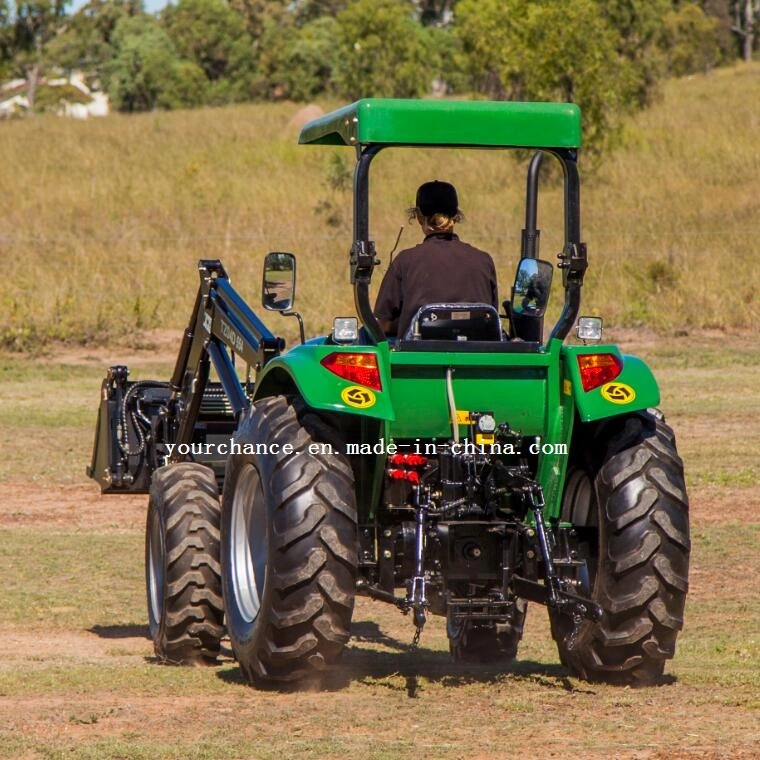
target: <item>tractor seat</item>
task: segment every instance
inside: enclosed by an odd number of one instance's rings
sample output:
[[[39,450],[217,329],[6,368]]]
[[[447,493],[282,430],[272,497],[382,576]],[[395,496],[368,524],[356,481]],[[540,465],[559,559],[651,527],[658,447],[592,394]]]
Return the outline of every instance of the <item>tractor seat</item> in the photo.
[[[433,340],[454,341],[504,341],[498,310],[492,305],[484,303],[437,303],[422,306],[417,312],[404,337],[405,341]]]

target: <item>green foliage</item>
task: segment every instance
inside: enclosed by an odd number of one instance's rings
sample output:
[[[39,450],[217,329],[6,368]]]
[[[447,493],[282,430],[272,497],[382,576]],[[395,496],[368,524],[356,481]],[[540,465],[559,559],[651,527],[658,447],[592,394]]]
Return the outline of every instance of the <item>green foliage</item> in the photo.
[[[289,5],[299,25],[313,21],[319,18],[333,18],[349,5],[349,0],[296,0]]]
[[[63,31],[51,41],[48,48],[50,59],[63,69],[73,69],[78,68],[98,73],[113,54],[111,39],[115,28],[120,18],[133,16],[143,13],[143,0],[90,0],[69,19]]]
[[[760,0],[431,0],[174,0],[155,18],[143,14],[143,0],[90,0],[72,16],[65,15],[71,0],[0,0],[0,80],[13,75],[26,77],[32,102],[47,73],[78,68],[106,82],[118,108],[126,111],[263,99],[309,101],[323,96],[351,99],[364,96],[416,97],[432,93],[507,99],[573,100],[583,108],[586,144],[597,156],[614,144],[626,115],[653,104],[664,76],[707,70],[737,55],[747,34],[747,7],[760,30]]]
[[[516,0],[462,0],[457,7],[457,32],[469,61],[474,85],[489,96],[517,100],[573,101],[580,106],[584,115],[584,143],[594,154],[602,151],[616,136],[636,88],[637,81],[633,65],[619,51],[619,35],[602,14],[595,0],[548,0],[526,4]]]
[[[204,103],[207,81],[203,71],[196,63],[181,60],[171,40],[154,17],[146,15],[120,18],[113,33],[114,57],[105,68],[106,89],[116,108],[126,112],[197,105]]]
[[[13,54],[13,31],[11,23],[11,12],[9,0],[0,0],[0,77],[4,77],[11,62]]]
[[[254,41],[259,39],[268,20],[275,20],[280,21],[287,13],[288,0],[229,0],[229,7],[243,18],[246,29]]]
[[[63,28],[65,21],[65,11],[71,0],[17,0],[13,19],[13,35],[9,37],[7,26],[5,35],[6,55],[11,54],[11,66],[5,66],[15,73],[24,76],[27,80],[26,94],[29,101],[30,110],[34,110],[37,87],[41,77],[54,61],[50,60],[48,46],[50,42]]]
[[[717,32],[718,24],[716,20],[705,15],[701,8],[693,3],[686,3],[677,11],[672,11],[664,17],[664,34],[665,46],[668,53],[668,66],[671,73],[677,76],[699,72],[706,72],[715,67],[720,59],[721,53]]]
[[[280,23],[271,18],[265,24],[260,43],[260,54],[257,67],[256,90],[262,97],[277,99],[285,98],[298,101],[310,100],[331,90],[333,74],[338,57],[335,41],[338,34],[338,25],[333,17],[322,17],[298,27],[292,17],[285,23]]]
[[[720,63],[727,63],[736,58],[738,51],[737,41],[732,28],[734,23],[733,12],[734,0],[699,0],[699,5],[708,17],[716,21],[716,39],[721,52]]]
[[[215,82],[224,78],[241,85],[237,90],[242,98],[246,95],[245,83],[251,76],[252,40],[246,30],[243,17],[222,0],[180,0],[177,5],[168,5],[161,17],[162,24],[180,56],[201,68],[209,81]]]
[[[347,9],[337,16],[340,52],[335,79],[339,94],[351,100],[361,97],[415,97],[424,94],[440,70],[440,60],[428,30],[416,21],[416,7],[408,0],[354,0]]]
[[[70,4],[70,0],[16,0],[15,16],[16,38],[16,44],[19,50],[40,54],[47,42],[55,36],[65,15],[66,7]]]
[[[657,92],[657,86],[664,73],[665,61],[660,45],[662,38],[663,18],[673,7],[673,0],[597,0],[600,11],[605,20],[616,30],[618,37],[615,46],[620,55],[630,63],[630,95],[639,109],[650,104]]]
[[[49,111],[56,110],[61,107],[64,102],[71,103],[80,103],[84,104],[90,102],[90,98],[84,95],[79,88],[69,85],[65,85],[53,87],[43,85],[38,88],[36,95],[36,109],[39,111]]]

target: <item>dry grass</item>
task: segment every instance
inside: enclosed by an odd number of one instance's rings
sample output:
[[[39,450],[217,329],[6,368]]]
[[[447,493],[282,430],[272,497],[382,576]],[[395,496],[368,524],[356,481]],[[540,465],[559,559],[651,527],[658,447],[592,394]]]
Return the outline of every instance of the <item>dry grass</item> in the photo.
[[[28,349],[48,339],[102,342],[113,335],[130,336],[150,327],[181,328],[187,320],[197,282],[196,263],[199,258],[222,258],[237,287],[254,305],[257,301],[262,254],[268,250],[293,250],[299,254],[299,305],[312,335],[327,329],[333,315],[354,313],[346,263],[350,239],[350,192],[333,185],[345,178],[352,161],[352,151],[296,146],[297,129],[289,125],[296,105],[247,106],[109,118],[80,123],[50,117],[3,124],[0,145],[0,254],[11,263],[12,278],[0,299],[0,337],[5,345]],[[586,311],[600,313],[616,325],[648,324],[660,328],[746,326],[759,316],[760,270],[751,266],[760,209],[760,146],[757,140],[760,66],[752,64],[669,83],[662,102],[630,124],[626,144],[584,186],[584,231],[592,261],[586,292]],[[372,199],[372,233],[385,260],[418,183],[432,177],[446,177],[457,183],[469,220],[462,232],[467,239],[495,253],[505,296],[515,267],[523,218],[524,171],[501,153],[397,150],[381,155],[376,162]],[[547,191],[540,212],[545,258],[560,249],[559,193]],[[295,324],[274,317],[273,328],[293,338]],[[401,244],[417,242],[419,232],[407,228]]]

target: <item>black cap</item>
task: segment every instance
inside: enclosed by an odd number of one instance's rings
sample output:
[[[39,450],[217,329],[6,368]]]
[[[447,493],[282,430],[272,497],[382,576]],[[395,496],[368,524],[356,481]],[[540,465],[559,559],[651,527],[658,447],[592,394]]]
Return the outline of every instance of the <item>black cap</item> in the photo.
[[[447,182],[435,180],[423,184],[418,188],[416,199],[416,206],[424,217],[429,217],[437,213],[441,213],[453,218],[459,212],[457,192],[453,185]]]

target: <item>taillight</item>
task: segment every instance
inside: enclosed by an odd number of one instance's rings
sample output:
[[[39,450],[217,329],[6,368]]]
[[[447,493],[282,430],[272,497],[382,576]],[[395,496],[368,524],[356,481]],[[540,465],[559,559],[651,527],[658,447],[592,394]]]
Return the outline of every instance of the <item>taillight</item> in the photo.
[[[348,353],[336,352],[328,355],[321,362],[322,366],[345,380],[369,387],[375,390],[381,390],[381,384],[376,355],[369,353]]]
[[[616,356],[612,354],[588,354],[577,356],[583,390],[587,392],[615,379],[622,370],[622,361]]]

